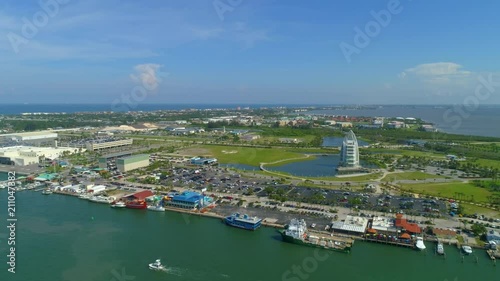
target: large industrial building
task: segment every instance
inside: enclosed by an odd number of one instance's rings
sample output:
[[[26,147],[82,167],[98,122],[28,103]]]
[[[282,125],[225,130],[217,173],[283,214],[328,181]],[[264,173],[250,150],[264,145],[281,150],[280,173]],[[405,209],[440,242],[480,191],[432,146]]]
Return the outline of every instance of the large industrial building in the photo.
[[[92,151],[111,148],[125,146],[132,145],[133,141],[132,139],[121,139],[105,138],[107,139],[102,139],[90,141],[86,143],[86,146],[87,150]]]
[[[23,166],[28,165],[34,164],[38,164],[41,158],[52,160],[58,158],[66,151],[71,154],[74,153],[78,153],[80,149],[68,147],[43,147],[21,146],[14,146],[12,147],[8,147],[0,148],[0,164]]]
[[[360,166],[359,157],[359,151],[357,139],[355,135],[351,129],[346,135],[344,139],[342,144],[340,157],[341,157],[340,161],[340,165],[343,167],[356,168]]]
[[[49,141],[57,139],[58,135],[57,133],[50,131],[38,131],[36,132],[30,132],[18,133],[6,134],[0,135],[1,138],[5,138],[13,141],[20,142],[36,142]]]
[[[116,166],[119,171],[123,173],[126,172],[136,169],[145,167],[149,166],[150,162],[150,155],[148,154],[137,154],[139,155],[134,155],[126,157],[124,157],[116,159]]]

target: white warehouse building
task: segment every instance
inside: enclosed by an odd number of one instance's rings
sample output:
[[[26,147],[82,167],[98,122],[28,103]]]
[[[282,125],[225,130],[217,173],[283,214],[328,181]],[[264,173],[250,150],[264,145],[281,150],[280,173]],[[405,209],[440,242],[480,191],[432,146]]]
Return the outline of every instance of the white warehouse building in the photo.
[[[21,146],[13,146],[11,147],[6,147],[0,148],[0,164],[23,166],[34,164],[38,164],[40,157],[52,160],[58,158],[66,151],[71,154],[78,153],[79,149],[78,148],[64,147],[60,147],[56,148],[52,147],[43,147]]]
[[[57,138],[58,134],[54,132],[50,131],[39,131],[37,132],[33,132],[17,133],[0,135],[0,137],[8,138],[14,141],[20,142],[31,141],[35,141],[52,140]]]

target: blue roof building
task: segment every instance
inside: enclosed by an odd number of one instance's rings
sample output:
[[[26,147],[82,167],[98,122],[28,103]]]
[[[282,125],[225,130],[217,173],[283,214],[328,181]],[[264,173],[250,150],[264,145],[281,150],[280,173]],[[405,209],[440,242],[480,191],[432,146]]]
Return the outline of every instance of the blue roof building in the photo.
[[[171,200],[166,202],[166,206],[185,209],[200,209],[206,206],[211,204],[212,198],[203,195],[196,192],[187,191],[177,195],[173,196]]]

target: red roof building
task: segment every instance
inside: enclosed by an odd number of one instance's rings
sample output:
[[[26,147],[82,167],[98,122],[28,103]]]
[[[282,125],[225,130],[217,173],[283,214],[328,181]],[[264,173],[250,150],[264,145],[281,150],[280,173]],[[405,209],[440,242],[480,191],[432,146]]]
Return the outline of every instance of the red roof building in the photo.
[[[136,193],[126,197],[129,199],[134,200],[143,200],[148,197],[152,196],[155,194],[151,191],[149,190],[145,190]]]
[[[420,234],[422,231],[420,227],[416,224],[407,222],[407,220],[403,218],[403,214],[397,214],[396,216],[395,225],[397,228],[401,228],[405,230],[410,233],[415,234]]]

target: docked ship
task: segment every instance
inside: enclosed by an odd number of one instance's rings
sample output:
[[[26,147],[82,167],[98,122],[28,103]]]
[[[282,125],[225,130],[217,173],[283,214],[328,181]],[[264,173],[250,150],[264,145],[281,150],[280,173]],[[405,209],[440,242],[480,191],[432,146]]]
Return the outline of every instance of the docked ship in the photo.
[[[126,203],[126,208],[137,209],[146,209],[148,206],[146,202],[144,201],[131,201]]]
[[[242,216],[238,213],[236,213],[225,218],[224,221],[227,225],[239,228],[250,230],[255,230],[261,226],[262,221],[263,220],[257,217],[250,217],[246,214]]]
[[[444,255],[444,250],[443,243],[439,242],[438,241],[436,252],[441,255]]]
[[[290,243],[320,248],[341,252],[345,253],[349,253],[353,244],[354,240],[347,238],[336,237],[330,236],[320,236],[318,233],[318,236],[312,235],[308,232],[306,222],[302,219],[292,219],[290,223],[286,225],[284,230],[279,231],[282,237],[283,241]]]
[[[90,198],[89,197],[89,201],[97,203],[111,204],[114,200],[113,198],[101,196],[94,196]]]

